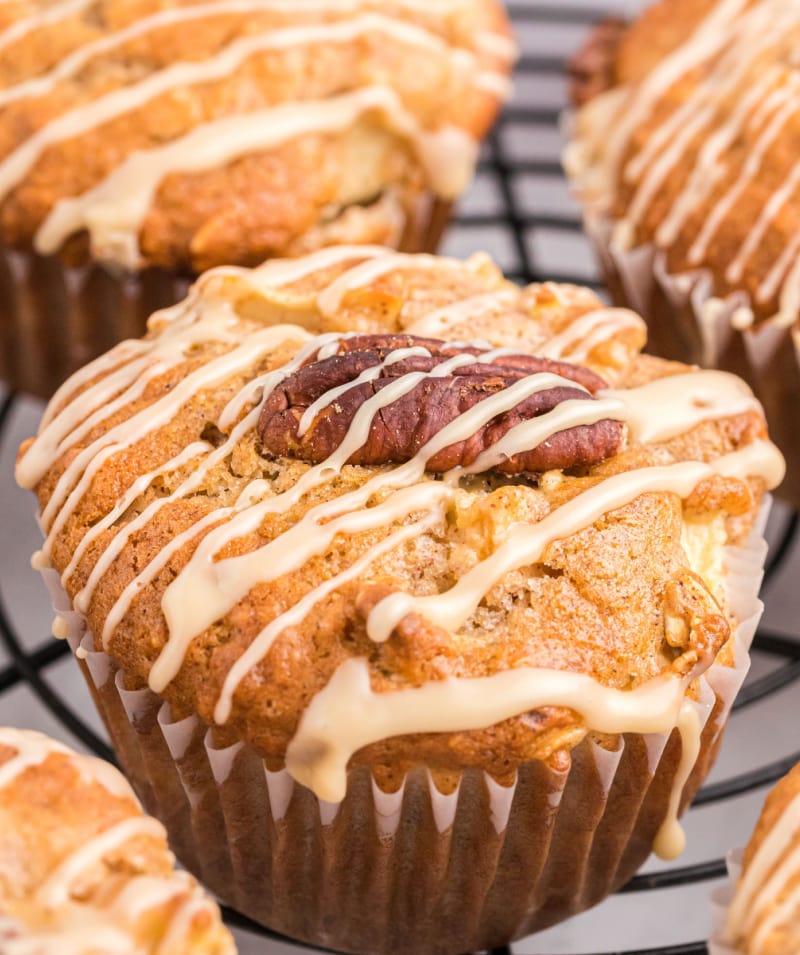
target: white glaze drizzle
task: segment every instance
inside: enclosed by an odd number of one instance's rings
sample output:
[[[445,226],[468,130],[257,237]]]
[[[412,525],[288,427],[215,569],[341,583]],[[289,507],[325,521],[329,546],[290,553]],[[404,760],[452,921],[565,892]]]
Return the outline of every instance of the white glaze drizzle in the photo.
[[[764,75],[741,99],[727,120],[709,135],[702,147],[685,186],[679,194],[657,232],[657,241],[665,246],[675,241],[689,216],[712,192],[724,174],[726,168],[720,161],[722,155],[733,143],[755,110],[763,101],[780,76],[780,71],[777,66],[765,71]]]
[[[374,281],[390,272],[402,271],[405,266],[414,272],[424,269],[437,269],[449,266],[463,269],[465,262],[433,255],[399,253],[395,253],[360,263],[338,277],[317,296],[317,305],[322,315],[333,315],[339,310],[347,293],[355,289],[369,287]]]
[[[72,911],[70,895],[76,880],[107,853],[135,838],[147,836],[165,840],[164,828],[154,820],[138,815],[129,818],[108,829],[67,855],[39,886],[35,895],[40,905],[59,914],[51,939],[48,933],[21,934],[19,938],[3,944],[10,955],[22,955],[29,951],[38,955],[49,942],[58,942],[58,950],[78,953],[99,948],[116,952],[139,952],[125,926],[133,924],[144,911],[167,902],[178,893],[192,887],[188,880],[176,874],[170,879],[144,877],[132,878],[109,908],[116,924],[107,926],[102,920],[105,914],[100,910],[94,910],[97,917],[89,917],[86,906]],[[9,786],[29,769],[40,767],[53,755],[64,757],[85,783],[98,783],[111,795],[138,807],[138,803],[127,781],[114,767],[100,760],[78,754],[57,742],[38,733],[0,727],[0,745],[16,750],[16,755],[0,764],[0,790]]]
[[[710,212],[707,219],[689,251],[689,261],[696,265],[702,261],[712,240],[731,211],[760,171],[762,163],[779,134],[797,111],[800,100],[795,96],[788,98],[789,92],[781,90],[779,99],[789,98],[773,114],[771,120],[751,150],[743,166],[741,173],[730,189],[723,195]],[[793,91],[800,90],[800,78],[792,80]]]
[[[96,563],[83,588],[75,595],[74,602],[76,608],[84,612],[88,609],[95,588],[128,541],[135,533],[147,525],[163,507],[185,497],[201,486],[203,481],[212,468],[221,463],[234,449],[243,436],[255,428],[260,412],[260,405],[274,386],[310,355],[314,352],[306,346],[292,362],[282,368],[264,375],[260,380],[261,395],[257,398],[258,404],[236,426],[223,444],[205,457],[170,496],[156,499],[136,518],[120,529]],[[252,392],[255,382],[251,382],[230,405],[239,400],[243,406],[252,399]],[[174,538],[160,555],[160,559],[166,559],[179,547]],[[123,609],[114,605],[108,615],[108,620],[115,618]],[[295,329],[289,325],[293,338]],[[108,622],[104,632],[110,632]],[[322,336],[323,340],[335,336]],[[295,330],[302,335],[302,329]]]
[[[453,50],[434,34],[410,23],[372,13],[342,21],[296,26],[240,36],[216,53],[202,60],[178,62],[152,73],[138,82],[112,91],[92,101],[77,106],[49,122],[10,153],[0,164],[0,198],[8,194],[30,171],[48,147],[88,132],[120,116],[138,109],[162,94],[178,88],[227,78],[247,60],[259,53],[284,50],[305,44],[348,43],[371,32],[391,37],[392,41],[422,47],[438,57],[450,56],[452,68],[475,69],[475,57],[466,50]]]
[[[769,934],[783,923],[800,906],[800,889],[787,890],[800,873],[800,848],[796,843],[800,828],[800,796],[796,796],[787,806],[776,823],[765,835],[761,844],[741,877],[728,912],[726,940],[733,944],[751,936],[748,950],[754,955],[763,955]],[[781,904],[777,904],[778,897],[782,895]]]
[[[255,291],[264,291],[294,284],[315,273],[338,265],[352,259],[365,260],[389,256],[392,250],[382,246],[341,245],[322,249],[298,259],[274,259],[253,270],[241,270],[244,283]],[[205,275],[212,280],[215,270]]]
[[[36,893],[38,899],[43,906],[54,909],[68,901],[75,882],[90,866],[101,862],[106,855],[120,848],[132,840],[144,837],[165,840],[166,836],[163,826],[155,819],[144,816],[134,816],[119,822],[88,841],[66,858],[39,886]]]
[[[731,49],[725,51],[707,79],[699,85],[698,90],[658,128],[626,168],[627,179],[634,181],[641,177],[641,182],[626,218],[628,225],[636,225],[650,206],[672,168],[682,159],[693,141],[717,119],[719,101],[733,92],[741,81],[753,56],[780,36],[773,23],[767,23],[768,33],[760,42],[748,35],[748,51],[741,50],[742,43],[734,44]],[[736,121],[743,122],[749,110],[756,106],[751,97],[747,95],[732,115],[734,131],[728,132],[723,125],[723,142],[734,137],[736,130]],[[762,90],[762,99],[776,79],[775,72],[768,70],[765,79],[769,81]],[[757,37],[760,24],[752,24]],[[710,139],[713,149],[719,145]]]
[[[368,571],[379,557],[417,537],[441,521],[443,516],[438,508],[429,511],[426,517],[402,528],[371,548],[348,568],[333,576],[307,594],[293,607],[277,617],[261,631],[245,652],[230,669],[214,711],[214,720],[223,725],[230,718],[234,695],[241,682],[268,653],[274,641],[288,628],[302,623],[320,600],[349,581]],[[440,500],[449,493],[449,489],[436,488],[437,494],[432,495]],[[419,494],[415,494],[415,506],[425,506]]]
[[[754,412],[763,415],[763,409],[745,382],[737,376],[724,372],[710,370],[665,377],[633,389],[605,390],[598,393],[598,397],[614,398],[624,406],[624,419],[628,425],[631,437],[639,443],[659,443],[691,430],[703,422]]]
[[[769,228],[772,224],[782,208],[789,200],[795,192],[800,184],[800,163],[796,163],[780,187],[770,197],[734,259],[730,263],[725,276],[731,284],[742,280],[746,264],[757,249]],[[800,107],[800,99],[795,103]]]
[[[0,51],[24,38],[34,31],[76,15],[81,13],[96,0],[61,0],[48,8],[37,11],[28,16],[18,20],[0,34]]]
[[[332,133],[348,127],[359,118],[373,111],[381,113],[393,132],[411,142],[430,179],[431,188],[443,198],[453,198],[463,190],[471,177],[477,155],[477,143],[457,127],[444,127],[436,131],[423,130],[414,116],[404,107],[396,92],[388,87],[374,85],[326,99],[286,103],[271,108],[210,121],[160,147],[134,153],[96,186],[78,197],[58,201],[36,234],[35,247],[42,254],[54,253],[68,236],[84,228],[89,229],[93,246],[101,256],[109,256],[132,268],[139,266],[138,233],[160,183],[172,172],[190,173],[217,167],[254,151],[269,149],[309,132]]]
[[[447,592],[434,596],[417,597],[404,593],[394,594],[384,599],[370,612],[366,629],[373,640],[383,642],[405,616],[413,612],[450,631],[457,631],[476,609],[486,592],[506,574],[521,567],[538,562],[551,543],[579,532],[610,512],[626,505],[640,495],[653,492],[670,492],[686,499],[698,484],[716,474],[761,476],[772,487],[783,479],[785,464],[777,449],[767,442],[755,442],[748,447],[748,459],[739,457],[743,452],[726,455],[708,465],[697,462],[687,462],[661,467],[644,468],[610,477],[568,502],[533,526],[520,525],[512,529],[506,542],[489,557],[472,568]],[[745,462],[756,470],[745,470],[740,466]]]
[[[493,293],[475,295],[432,311],[405,328],[405,333],[430,337],[440,337],[447,336],[452,328],[471,319],[486,317],[513,306],[517,299],[517,292],[509,290],[501,290]]]
[[[285,4],[277,5],[266,0],[215,0],[215,2],[199,3],[190,6],[161,9],[78,48],[65,57],[47,73],[0,90],[0,108],[17,100],[49,94],[59,82],[73,77],[91,60],[119,48],[128,42],[160,29],[180,26],[191,21],[219,16],[231,16],[287,9]],[[381,15],[369,13],[365,16],[376,16],[398,30],[395,35],[411,39],[412,32],[404,32],[409,26],[414,32],[414,40],[426,45],[433,43],[440,50],[452,49],[435,34],[421,26]],[[320,0],[314,5],[321,11],[339,10],[345,12],[356,7],[355,3]],[[463,62],[465,53],[474,64],[474,55],[466,49],[457,51]],[[488,74],[480,74],[476,79],[477,83]]]
[[[635,89],[619,88],[605,97],[617,109],[617,126],[606,149],[599,126],[604,116],[596,103],[586,109],[588,135],[595,135],[606,180],[611,183],[635,131],[675,82],[701,64],[708,64],[708,74],[698,82],[687,99],[658,123],[623,169],[624,180],[637,186],[623,218],[616,223],[613,242],[624,249],[632,247],[639,224],[644,220],[667,179],[702,136],[705,140],[691,161],[688,175],[656,229],[655,244],[663,249],[672,246],[704,203],[711,201],[708,211],[693,228],[687,258],[690,265],[701,268],[718,233],[759,175],[779,136],[800,112],[800,80],[783,61],[768,63],[754,76],[754,64],[800,25],[800,8],[783,0],[765,0],[751,5],[735,0],[717,0],[695,31]],[[788,170],[784,178],[767,196],[726,269],[726,282],[733,287],[744,280],[747,267],[786,203],[793,201],[800,186],[800,163]],[[800,269],[793,269],[800,244],[800,236],[791,240],[756,291],[754,301],[763,304],[779,296],[779,311],[769,319],[773,324],[789,327],[800,313]],[[735,178],[715,195],[731,166],[725,156],[746,129],[756,136]],[[586,185],[592,191],[588,170],[577,169],[578,178],[587,171]],[[736,326],[741,331],[751,327],[752,320]]]
[[[623,691],[606,687],[587,675],[557,670],[522,667],[487,676],[431,681],[420,687],[377,693],[371,689],[369,665],[363,658],[344,662],[306,710],[287,752],[287,768],[292,776],[327,801],[338,802],[344,798],[347,785],[347,765],[352,755],[366,745],[396,736],[418,733],[476,731],[544,706],[565,706],[579,713],[589,729],[603,733],[663,733],[680,728],[685,757],[678,772],[671,808],[655,845],[665,857],[674,857],[682,852],[682,834],[677,823],[677,804],[698,752],[697,714],[684,698],[688,681],[661,676],[632,690]]]
[[[152,485],[155,480],[183,467],[201,455],[213,451],[212,446],[205,442],[194,442],[163,465],[137,478],[106,516],[92,526],[81,539],[62,575],[62,584],[66,584],[74,572],[89,547],[99,536],[116,522],[135,501],[141,495]]]
[[[645,330],[644,321],[630,309],[610,308],[592,311],[571,322],[568,328],[559,334],[548,339],[536,350],[544,357],[556,359],[566,358],[578,361],[587,359],[595,348],[613,339],[617,332],[627,329]]]
[[[284,513],[310,490],[339,473],[352,454],[366,443],[375,414],[413,389],[424,379],[443,376],[459,365],[475,363],[474,356],[459,355],[437,366],[431,373],[409,373],[384,388],[360,407],[342,443],[327,460],[307,471],[291,490],[244,510],[205,538],[184,568],[166,590],[161,602],[170,636],[149,676],[150,688],[160,693],[177,674],[190,641],[237,604],[259,582],[270,579],[270,565],[278,572],[293,565],[290,555],[282,552],[272,561],[268,552],[282,549],[282,540],[240,557],[217,561],[216,555],[226,544],[258,529],[268,513]],[[484,400],[439,431],[407,464],[376,476],[358,490],[339,497],[325,506],[312,509],[294,533],[301,541],[306,533],[311,554],[321,552],[330,542],[334,530],[350,524],[317,526],[317,518],[365,505],[371,495],[384,486],[398,488],[416,485],[404,506],[405,515],[425,506],[426,484],[418,484],[424,475],[425,463],[440,450],[475,433],[478,427],[539,391],[575,383],[551,374],[537,373]],[[356,515],[350,519],[355,527],[364,519]]]
[[[631,102],[625,104],[625,113],[617,117],[617,124],[610,129],[609,153],[611,165],[618,168],[631,137],[638,126],[650,113],[653,107],[672,84],[694,67],[711,58],[724,45],[726,28],[734,22],[749,0],[718,0],[685,43],[661,61],[631,97]]]
[[[236,373],[243,371],[287,337],[285,325],[255,332],[242,344],[218,358],[206,363],[185,378],[165,395],[136,414],[110,429],[76,455],[60,477],[42,514],[42,523],[48,530],[81,475],[99,453],[108,445],[116,443],[118,450],[129,447],[156,428],[172,419],[182,404],[191,399],[201,390]]]
[[[354,379],[325,392],[306,409],[299,422],[297,432],[299,438],[303,437],[321,412],[335,402],[337,398],[362,384],[378,379],[381,375],[385,368],[413,357],[431,357],[428,349],[420,347],[399,348],[390,353],[384,361],[365,370]]]

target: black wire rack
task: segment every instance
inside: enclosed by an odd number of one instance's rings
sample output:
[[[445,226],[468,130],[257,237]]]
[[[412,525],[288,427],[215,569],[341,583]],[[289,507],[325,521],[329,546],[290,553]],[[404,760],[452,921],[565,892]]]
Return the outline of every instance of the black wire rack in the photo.
[[[521,41],[522,55],[517,67],[518,94],[508,106],[482,152],[476,186],[456,220],[446,243],[448,250],[463,253],[489,246],[508,276],[525,283],[544,278],[601,288],[596,274],[589,266],[585,246],[575,255],[569,250],[582,243],[580,218],[569,201],[559,159],[559,130],[564,103],[565,49],[550,50],[542,39],[555,29],[578,42],[582,31],[603,13],[603,4],[576,6],[570,0],[548,3],[518,0],[508,4]],[[0,669],[0,695],[25,683],[64,728],[99,756],[114,761],[113,752],[47,675],[70,650],[64,642],[46,639],[31,649],[15,627],[0,594],[0,640],[11,662]],[[761,629],[756,636],[754,649],[774,660],[776,665],[761,676],[746,683],[733,708],[741,711],[800,681],[800,639]],[[697,807],[720,803],[773,784],[800,759],[800,751],[701,788],[693,806]],[[725,875],[724,859],[715,858],[691,864],[674,866],[636,876],[620,892],[630,894],[707,882]],[[765,579],[766,595],[798,540],[798,515],[786,514],[775,534]],[[607,955],[701,955],[707,951],[704,941]],[[295,945],[230,910],[224,910],[228,923],[264,938]],[[10,417],[20,399],[12,393],[0,405],[0,445],[8,439]],[[547,253],[550,246],[569,269],[550,266]],[[502,947],[490,955],[512,955],[511,947]],[[610,0],[604,6],[618,12],[621,5]],[[548,96],[539,96],[540,89],[551,90]],[[533,194],[526,186],[535,180]]]

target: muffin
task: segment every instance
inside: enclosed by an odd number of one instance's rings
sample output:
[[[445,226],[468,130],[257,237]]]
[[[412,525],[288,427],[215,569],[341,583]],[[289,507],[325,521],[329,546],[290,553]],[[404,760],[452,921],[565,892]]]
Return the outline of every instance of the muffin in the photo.
[[[711,955],[792,955],[800,950],[800,764],[782,779],[768,797],[752,837],[743,853],[734,853],[729,864],[733,878],[732,884],[715,895],[715,937],[710,944]]]
[[[483,255],[461,260],[341,248],[254,269],[210,271],[184,303],[153,317],[144,340],[124,343],[74,377],[50,403],[39,435],[21,448],[17,479],[38,494],[46,545],[35,558],[54,594],[59,633],[75,648],[125,769],[148,809],[166,822],[177,855],[223,899],[271,928],[311,943],[354,953],[447,953],[487,949],[542,928],[596,903],[627,880],[653,849],[674,858],[684,842],[677,821],[712,762],[729,708],[747,667],[764,552],[761,514],[766,492],[783,478],[783,460],[768,438],[759,404],[740,379],[643,356],[644,324],[632,312],[605,308],[590,290],[547,284],[518,289]]]
[[[793,410],[800,400],[799,330],[800,302],[800,177],[796,161],[800,106],[796,94],[796,52],[800,38],[800,7],[792,0],[746,0],[729,3],[689,0],[660,0],[629,26],[611,20],[598,30],[573,65],[574,95],[583,104],[575,117],[566,162],[615,301],[637,309],[648,321],[651,350],[664,357],[732,371],[745,378],[763,403],[774,439],[790,459],[789,478],[779,493],[798,507],[800,495],[800,420]]]
[[[163,825],[143,814],[130,786],[114,768],[99,760],[81,756],[38,733],[0,727],[0,949],[4,955],[47,955],[67,951],[73,955],[181,955],[234,955],[234,941],[221,923],[217,906],[204,895],[191,876],[174,871]]]
[[[451,204],[470,182],[481,141],[508,91],[514,47],[500,0],[453,0],[428,5],[417,0],[300,0],[244,0],[204,3],[181,0],[92,0],[53,3],[21,0],[0,6],[0,379],[46,398],[73,371],[120,340],[142,334],[150,312],[184,298],[191,277],[213,265],[256,265],[270,257],[299,255],[333,244],[387,245],[411,252],[435,250]]]

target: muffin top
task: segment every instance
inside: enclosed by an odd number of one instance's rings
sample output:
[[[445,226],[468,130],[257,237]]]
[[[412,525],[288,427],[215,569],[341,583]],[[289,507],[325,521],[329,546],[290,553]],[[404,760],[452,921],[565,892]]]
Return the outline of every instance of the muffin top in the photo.
[[[729,910],[725,941],[747,955],[792,955],[800,951],[800,764],[778,783],[768,797],[752,837],[745,851],[742,874]]]
[[[577,98],[589,100],[575,120],[576,141],[567,152],[567,164],[592,212],[615,219],[614,244],[625,250],[652,243],[664,251],[666,269],[671,275],[710,269],[718,298],[744,292],[735,322],[741,328],[770,319],[787,326],[795,324],[800,308],[800,228],[800,167],[796,161],[800,136],[800,84],[797,55],[800,38],[800,5],[790,0],[660,0],[630,26],[605,24],[575,61]]]
[[[340,241],[397,243],[417,205],[433,194],[447,201],[459,195],[471,178],[479,145],[508,89],[508,75],[515,51],[500,0],[236,0],[17,0],[0,4],[0,236],[6,244],[61,256],[72,265],[91,259],[130,268],[153,266],[188,272],[227,262],[254,264],[276,254],[292,255]]]
[[[54,566],[96,640],[121,666],[131,688],[148,685],[170,703],[176,718],[196,712],[226,741],[248,740],[274,768],[283,767],[330,802],[343,798],[348,761],[370,764],[383,786],[397,785],[405,772],[420,763],[443,775],[476,766],[507,782],[522,762],[541,757],[558,763],[588,734],[672,730],[700,675],[716,659],[730,661],[735,618],[724,588],[724,546],[745,542],[764,491],[782,480],[783,460],[767,438],[761,408],[740,379],[641,356],[645,325],[629,311],[605,308],[590,290],[547,284],[518,289],[483,255],[462,261],[345,246],[251,270],[228,268],[206,273],[185,303],[153,316],[145,340],[125,342],[77,374],[53,397],[38,436],[21,449],[17,480],[38,493],[46,541],[38,562]]]
[[[99,955],[112,952],[121,955],[195,955],[231,955],[236,950],[231,936],[222,925],[218,909],[188,874],[175,872],[162,824],[144,814],[125,779],[110,765],[76,753],[38,733],[0,727],[0,949],[4,955],[43,955],[64,951],[78,955]]]

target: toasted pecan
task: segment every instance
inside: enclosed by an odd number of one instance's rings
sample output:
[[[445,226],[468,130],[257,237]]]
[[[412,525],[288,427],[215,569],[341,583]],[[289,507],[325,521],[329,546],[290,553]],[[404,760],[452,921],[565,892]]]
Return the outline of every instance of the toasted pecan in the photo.
[[[477,346],[462,346],[406,335],[365,335],[342,339],[338,355],[312,361],[287,378],[266,400],[259,422],[259,433],[264,451],[277,456],[285,455],[320,464],[341,445],[362,405],[400,377],[415,373],[428,375],[444,362],[460,354],[476,357],[476,361],[453,369],[446,375],[422,378],[410,391],[378,410],[373,417],[367,441],[349,457],[348,464],[377,465],[406,462],[447,425],[485,399],[530,376],[545,372],[576,382],[576,387],[561,385],[536,392],[476,429],[471,436],[438,451],[425,462],[427,470],[437,472],[468,466],[520,423],[551,411],[566,400],[588,400],[605,382],[585,368],[522,354],[502,355],[484,364],[477,360],[483,350]],[[507,474],[591,466],[618,452],[622,439],[622,424],[605,419],[593,425],[570,428],[556,433],[544,442],[498,464],[495,469]],[[301,435],[300,422],[307,410],[327,393],[353,382],[317,413]],[[384,365],[389,354],[411,347],[424,350]],[[372,380],[355,382],[364,371],[381,365],[379,375]]]

